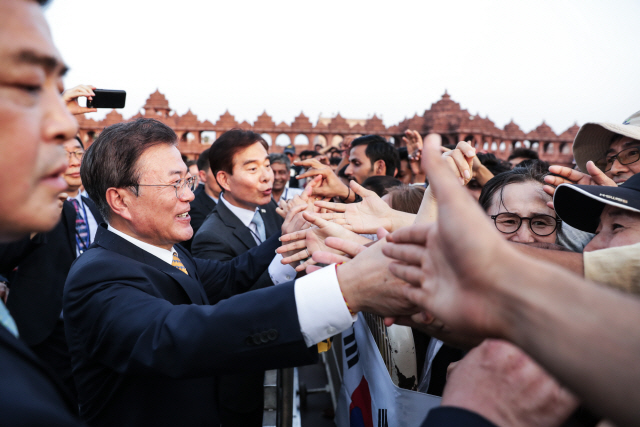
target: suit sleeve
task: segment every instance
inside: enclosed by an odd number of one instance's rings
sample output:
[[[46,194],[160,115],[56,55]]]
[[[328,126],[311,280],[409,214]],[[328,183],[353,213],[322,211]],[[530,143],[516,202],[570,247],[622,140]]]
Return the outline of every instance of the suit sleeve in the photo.
[[[445,406],[435,408],[430,411],[422,425],[422,427],[497,427],[497,426],[480,415],[462,408]]]
[[[221,261],[227,261],[233,259],[235,255],[234,250],[224,238],[224,233],[220,232],[216,232],[209,227],[203,225],[194,236],[191,246],[191,252],[195,258],[207,259]]]
[[[156,293],[163,285],[158,278],[128,270],[126,275],[117,280],[100,280],[113,272],[113,263],[108,260],[82,264],[80,259],[71,271],[65,287],[64,302],[66,332],[73,352],[86,355],[118,372],[139,375],[163,375],[173,378],[194,378],[250,369],[263,370],[310,363],[316,360],[312,349],[307,348],[298,323],[293,282],[287,284],[237,296],[214,305],[172,304]],[[176,286],[172,281],[167,286]]]
[[[214,304],[223,299],[254,289],[256,283],[267,280],[272,284],[267,270],[275,255],[275,251],[280,245],[280,233],[277,233],[258,246],[254,247],[240,255],[225,262],[207,259],[195,259],[198,273],[210,303]]]

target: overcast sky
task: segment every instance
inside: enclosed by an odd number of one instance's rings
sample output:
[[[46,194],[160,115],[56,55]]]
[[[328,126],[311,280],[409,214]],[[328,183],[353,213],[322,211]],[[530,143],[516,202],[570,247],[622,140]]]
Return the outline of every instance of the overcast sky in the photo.
[[[190,108],[200,119],[215,122],[227,108],[239,121],[253,122],[265,109],[276,122],[290,122],[302,111],[315,123],[319,115],[367,118],[376,113],[388,127],[429,108],[446,90],[465,109],[489,118],[501,128],[512,119],[527,133],[545,120],[558,135],[576,122],[599,121],[621,122],[640,108],[640,1],[477,1],[279,1],[240,1],[54,0],[46,12],[55,42],[71,69],[65,83],[68,88],[84,82],[105,89],[126,89],[128,106],[121,111],[126,118],[136,113],[156,88],[166,95],[171,107],[182,115]],[[105,113],[91,113],[90,117],[101,118]]]

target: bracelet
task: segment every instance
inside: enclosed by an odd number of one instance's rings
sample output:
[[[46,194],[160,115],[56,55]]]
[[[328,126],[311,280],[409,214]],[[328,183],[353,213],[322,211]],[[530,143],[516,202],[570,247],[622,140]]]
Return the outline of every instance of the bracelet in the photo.
[[[347,203],[345,202],[349,199],[351,190],[350,189],[349,185],[348,187],[348,194],[345,199],[340,198],[342,202],[343,203]]]
[[[346,306],[349,312],[352,316],[356,316],[356,313],[353,312],[349,306],[349,305],[345,297],[343,292],[341,291],[342,296]],[[346,262],[342,262],[340,263],[335,265],[336,272],[337,274],[337,270],[338,266],[343,264]]]

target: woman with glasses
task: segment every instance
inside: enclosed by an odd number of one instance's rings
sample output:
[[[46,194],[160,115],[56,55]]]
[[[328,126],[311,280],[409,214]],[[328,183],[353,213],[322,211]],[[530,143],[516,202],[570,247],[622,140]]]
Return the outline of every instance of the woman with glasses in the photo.
[[[485,185],[480,196],[479,202],[483,208],[490,216],[494,223],[497,230],[501,232],[504,238],[510,241],[522,243],[548,243],[555,244],[561,222],[557,217],[554,210],[546,205],[552,199],[543,189],[544,182],[542,173],[532,165],[528,167],[517,167],[512,170],[498,174]]]

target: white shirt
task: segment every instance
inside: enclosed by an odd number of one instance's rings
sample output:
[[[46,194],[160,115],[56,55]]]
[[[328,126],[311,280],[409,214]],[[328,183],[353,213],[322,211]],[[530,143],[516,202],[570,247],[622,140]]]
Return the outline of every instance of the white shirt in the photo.
[[[79,207],[79,212],[81,216],[85,221],[88,227],[89,233],[89,244],[91,244],[94,240],[98,225],[91,211],[82,200],[83,195],[79,192],[75,197],[70,197],[66,200],[74,199],[78,201]],[[80,249],[76,243],[76,256],[80,256]],[[84,217],[86,212],[86,218]]]
[[[311,346],[343,331],[351,326],[357,317],[350,314],[343,297],[338,283],[335,264],[333,264],[295,281],[294,290],[296,308],[302,334],[307,346]],[[160,248],[141,241],[114,228],[109,225],[108,230],[119,236],[140,248],[170,264],[173,259],[173,251]],[[271,275],[271,264],[269,271]]]
[[[256,224],[252,223],[255,213],[259,208],[257,207],[253,210],[244,209],[233,205],[225,199],[224,194],[221,192],[220,199],[229,210],[247,227],[252,231],[252,235],[257,244],[259,245],[262,243],[258,236],[259,234]],[[265,209],[260,209],[261,213],[266,213]]]

